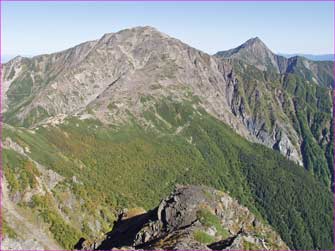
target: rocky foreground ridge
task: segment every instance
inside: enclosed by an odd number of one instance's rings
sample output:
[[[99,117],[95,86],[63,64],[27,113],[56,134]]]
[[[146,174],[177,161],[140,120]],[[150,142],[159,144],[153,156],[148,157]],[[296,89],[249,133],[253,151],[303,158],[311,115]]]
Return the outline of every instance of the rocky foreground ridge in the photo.
[[[90,250],[131,249],[147,249],[184,250],[192,249],[205,250],[229,250],[233,249],[274,250],[287,250],[288,248],[279,235],[268,226],[255,217],[248,209],[242,206],[235,200],[225,193],[211,188],[200,186],[177,186],[175,190],[154,209],[147,212],[142,212],[138,210],[130,210],[121,214],[112,231],[106,234],[104,239],[96,240],[87,240],[81,239],[76,246],[77,249]]]

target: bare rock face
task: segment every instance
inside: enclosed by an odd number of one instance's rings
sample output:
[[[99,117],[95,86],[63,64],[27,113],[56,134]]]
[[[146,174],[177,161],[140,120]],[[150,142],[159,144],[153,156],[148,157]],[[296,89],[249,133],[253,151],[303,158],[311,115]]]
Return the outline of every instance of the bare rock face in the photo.
[[[272,250],[276,249],[287,250],[287,245],[281,240],[280,236],[267,225],[258,220],[249,210],[241,205],[227,194],[207,187],[197,186],[178,186],[173,193],[161,202],[158,207],[148,212],[130,218],[122,219],[122,217],[116,222],[112,231],[106,235],[105,239],[98,241],[81,240],[76,247],[79,249],[95,249],[99,250],[120,249],[150,249],[179,250],[196,249],[203,250],[245,249]]]
[[[244,92],[243,83],[239,80],[239,76],[234,72],[234,68],[225,66],[223,72],[228,71],[228,73],[225,78],[227,83],[226,90],[226,96],[227,102],[233,115],[238,118],[243,125],[252,136],[251,140],[252,140],[267,146],[280,152],[289,159],[297,163],[302,166],[302,156],[299,145],[292,142],[299,142],[300,139],[298,134],[291,123],[286,123],[279,117],[275,118],[273,128],[269,130],[265,128],[265,118],[267,114],[260,114],[256,112],[252,112],[248,108],[248,103],[247,99],[254,99],[255,103],[259,103],[263,96],[267,98],[272,95],[271,93],[266,90],[260,90],[261,88],[256,88],[253,94],[248,97]],[[272,107],[281,106],[283,102],[278,99],[275,104],[268,104],[271,109],[275,110],[277,109]],[[279,90],[277,95],[282,94]],[[222,65],[226,63],[221,60]],[[261,87],[261,83],[258,85]]]
[[[40,245],[36,240],[32,239],[22,240],[6,238],[6,236],[2,241],[1,245],[3,250],[42,250],[46,247]]]

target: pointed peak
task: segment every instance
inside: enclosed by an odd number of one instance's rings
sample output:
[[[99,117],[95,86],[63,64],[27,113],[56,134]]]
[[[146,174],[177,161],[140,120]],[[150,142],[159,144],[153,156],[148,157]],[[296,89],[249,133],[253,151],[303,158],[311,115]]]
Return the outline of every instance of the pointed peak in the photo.
[[[258,37],[255,37],[248,40],[237,48],[238,51],[242,49],[248,51],[252,51],[255,56],[257,56],[257,54],[274,54],[262,40]]]
[[[271,70],[275,69],[279,73],[279,66],[277,62],[277,55],[272,52],[264,43],[259,37],[251,38],[244,43],[237,47],[233,49],[226,51],[219,52],[215,55],[218,57],[229,58],[233,58],[242,60],[247,63],[255,66],[262,71],[267,70]]]
[[[253,57],[258,57],[260,53],[261,54],[266,54],[270,55],[271,54],[275,55],[260,38],[256,36],[256,37],[251,38],[237,47],[229,50],[216,52],[218,53],[214,54],[219,57],[227,57],[225,58],[234,57],[244,57],[245,53],[251,53]]]
[[[254,45],[259,46],[266,47],[267,49],[267,47],[263,41],[258,37],[253,37],[255,38],[251,38],[248,40],[243,44],[242,45],[243,47],[252,46],[256,46]]]

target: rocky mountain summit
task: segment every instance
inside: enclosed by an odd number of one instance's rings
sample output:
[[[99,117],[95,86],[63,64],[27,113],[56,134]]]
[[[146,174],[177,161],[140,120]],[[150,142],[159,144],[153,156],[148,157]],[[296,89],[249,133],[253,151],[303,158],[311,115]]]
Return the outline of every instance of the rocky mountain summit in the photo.
[[[259,69],[263,71],[274,71],[277,73],[282,73],[286,63],[284,57],[278,56],[271,51],[263,42],[260,38],[256,37],[248,40],[244,43],[236,48],[225,51],[220,51],[215,54],[216,57],[220,57],[234,59],[240,59],[247,62],[248,64],[253,65]]]
[[[227,194],[207,187],[197,186],[177,186],[174,192],[162,201],[157,208],[137,215],[130,212],[123,213],[115,224],[112,231],[106,234],[105,239],[92,241],[83,239],[77,244],[77,248],[88,250],[132,249],[167,250],[247,250],[251,249],[260,250],[288,250],[287,246],[282,240],[279,235],[268,226],[260,221],[246,208],[242,206],[234,199]]]

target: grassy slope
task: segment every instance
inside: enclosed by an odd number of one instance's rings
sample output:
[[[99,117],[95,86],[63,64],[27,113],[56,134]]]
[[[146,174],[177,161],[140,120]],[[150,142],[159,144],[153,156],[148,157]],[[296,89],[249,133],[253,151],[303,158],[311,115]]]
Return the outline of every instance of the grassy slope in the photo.
[[[4,139],[7,135],[23,146],[28,146],[31,151],[30,155],[33,159],[65,176],[64,186],[69,187],[77,197],[83,199],[84,203],[79,210],[101,219],[101,214],[112,214],[107,219],[112,222],[113,216],[118,208],[141,206],[148,209],[156,205],[162,197],[168,194],[176,183],[187,184],[203,184],[227,191],[244,205],[248,206],[252,211],[266,220],[278,231],[289,246],[295,249],[329,249],[333,248],[332,207],[332,195],[326,188],[318,183],[307,171],[287,160],[278,153],[259,145],[250,143],[234,133],[231,129],[202,111],[195,111],[189,103],[176,103],[166,100],[144,114],[157,130],[144,130],[133,121],[121,128],[114,128],[100,125],[97,121],[72,119],[59,127],[39,128],[35,134],[22,129],[20,133],[4,130]],[[77,230],[86,236],[90,232],[87,227],[77,226]],[[62,246],[69,247],[72,243],[72,235]],[[33,208],[38,211],[43,203],[39,201]],[[82,184],[73,182],[71,177],[75,175]],[[185,127],[177,134],[177,127]],[[47,201],[44,207],[51,208]],[[54,191],[56,197],[60,191]],[[12,168],[10,163],[5,168]],[[160,118],[155,115],[156,111]]]

